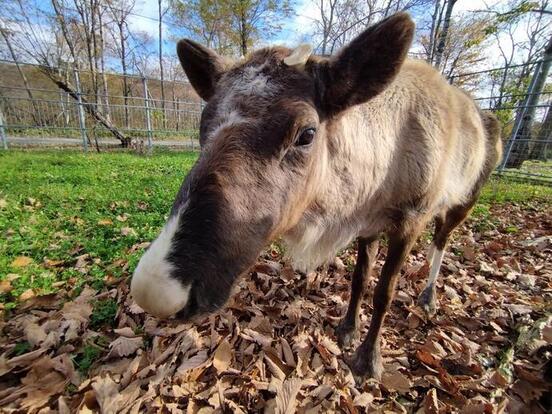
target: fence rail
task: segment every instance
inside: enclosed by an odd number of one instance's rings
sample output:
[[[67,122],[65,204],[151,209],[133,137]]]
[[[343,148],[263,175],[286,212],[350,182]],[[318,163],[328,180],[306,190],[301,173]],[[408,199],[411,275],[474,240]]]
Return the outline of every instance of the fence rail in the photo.
[[[136,147],[150,149],[156,145],[198,148],[198,130],[203,105],[186,81],[179,80],[166,80],[162,86],[159,79],[109,73],[94,75],[101,80],[99,87],[91,88],[92,74],[82,71],[66,72],[66,80],[76,88],[78,100],[57,87],[43,75],[37,65],[20,65],[30,81],[27,88],[13,63],[0,60],[3,77],[0,87],[0,137],[2,148],[14,145],[82,145],[84,151],[91,147],[120,144],[120,140],[115,139],[110,129],[98,122],[86,109],[91,106]],[[548,60],[540,60],[526,64],[495,68],[456,75],[449,79],[450,83],[470,92],[482,109],[493,111],[501,121],[504,150],[504,157],[498,169],[500,174],[524,177],[552,184],[552,84],[549,77],[544,80],[545,87],[538,89],[536,74]],[[161,86],[165,89],[165,100],[161,99]]]
[[[90,147],[113,146],[121,142],[121,137],[125,137],[125,144],[151,150],[154,145],[198,147],[199,121],[203,105],[193,92],[188,82],[177,80],[166,80],[163,86],[159,79],[116,74],[94,74],[99,80],[96,87],[92,87],[92,75],[88,72],[75,70],[65,73],[65,80],[75,91],[75,96],[56,87],[44,74],[37,65],[22,65],[29,84],[24,86],[15,66],[0,60],[4,77],[0,87],[0,137],[4,148],[13,145],[53,144],[62,146],[80,143],[85,151]],[[100,122],[93,115],[90,109],[101,116],[109,126]],[[166,90],[166,99],[162,100],[160,90],[161,86]],[[111,129],[118,131],[122,135],[114,136]]]
[[[495,113],[501,122],[504,155],[497,169],[499,174],[537,180],[552,186],[552,86],[551,77],[546,73],[539,73],[545,64],[550,63],[550,59],[543,59],[525,64],[502,67],[456,75],[448,79],[451,83],[470,92],[480,107]]]

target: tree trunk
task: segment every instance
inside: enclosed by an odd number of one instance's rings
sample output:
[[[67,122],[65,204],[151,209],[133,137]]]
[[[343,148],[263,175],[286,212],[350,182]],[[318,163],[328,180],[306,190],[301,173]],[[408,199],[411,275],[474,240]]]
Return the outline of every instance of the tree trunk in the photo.
[[[432,19],[429,38],[428,53],[426,60],[430,64],[433,60],[433,58],[435,49],[435,45],[436,35],[438,27],[438,19],[440,16],[439,12],[440,8],[440,0],[434,0],[434,11],[432,15]]]
[[[245,16],[245,13],[242,9],[241,13],[240,32],[240,40],[241,46],[240,44],[242,56],[246,56],[248,51],[247,38],[247,30],[246,28],[247,24]]]
[[[501,109],[502,106],[505,89],[505,88],[509,66],[509,63],[504,69],[502,75],[498,93],[498,98],[494,106],[495,108],[493,109],[497,110]]]
[[[32,117],[37,126],[41,126],[42,122],[39,109],[37,105],[29,85],[28,80],[19,63],[17,57],[13,48],[8,34],[4,28],[0,27],[0,33],[4,39],[9,51],[12,58],[23,81],[25,88],[33,109]]]
[[[439,36],[435,58],[434,62],[436,67],[439,69],[440,67],[448,33],[453,8],[457,0],[448,0],[444,19],[443,23],[443,27],[439,34]]]
[[[129,114],[128,103],[129,89],[127,77],[126,47],[126,43],[124,35],[124,22],[118,22],[119,33],[121,42],[121,62],[123,73],[123,92],[124,108],[125,124],[125,128],[129,129]]]
[[[165,96],[164,73],[163,63],[162,44],[162,18],[163,20],[162,1],[164,0],[158,0],[159,22],[159,65],[160,69],[161,89],[161,104],[163,124],[163,128],[166,129],[165,104]]]
[[[95,105],[97,113],[102,113],[102,109],[99,84],[99,79],[98,75],[99,71],[98,40],[96,33],[97,27],[98,5],[98,0],[90,0],[90,37],[92,40],[92,53],[90,57],[90,62],[93,79],[93,88]],[[100,150],[97,133],[95,125],[91,130],[97,152],[100,152]]]
[[[64,18],[62,12],[61,7],[57,0],[52,0],[52,5],[54,9],[56,15],[56,19],[61,27],[62,33],[68,47],[76,69],[80,69],[79,67],[79,63],[76,56],[75,49],[73,44],[70,40],[70,38]]]
[[[104,33],[102,13],[104,12],[98,9],[99,38],[100,65],[102,81],[102,100],[104,108],[104,113],[107,119],[111,121],[110,106],[109,101],[108,90],[108,84],[106,74],[105,64],[104,41]]]
[[[528,158],[529,152],[529,142],[533,139],[531,130],[538,103],[543,91],[552,61],[552,35],[544,52],[542,64],[538,65],[533,76],[535,77],[533,90],[528,90],[528,96],[524,105],[526,109],[520,122],[520,125],[515,136],[511,138],[514,140],[506,165],[507,168],[520,168],[524,161]]]
[[[89,102],[85,96],[81,96],[81,101],[85,110],[88,114],[112,133],[114,137],[120,140],[123,147],[127,147],[131,140],[122,133],[107,119],[97,110],[97,106],[93,102]],[[64,91],[76,101],[78,101],[78,94],[75,88],[68,82],[61,78],[57,72],[51,68],[47,67],[41,67],[42,72],[52,80],[58,87]]]

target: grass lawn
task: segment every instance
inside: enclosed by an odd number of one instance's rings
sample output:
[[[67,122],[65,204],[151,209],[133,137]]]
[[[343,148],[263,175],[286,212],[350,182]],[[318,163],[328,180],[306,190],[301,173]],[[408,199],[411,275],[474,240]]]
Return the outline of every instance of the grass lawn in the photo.
[[[0,154],[0,280],[10,279],[11,290],[0,288],[0,301],[8,309],[14,305],[20,295],[31,288],[38,294],[50,293],[64,282],[77,286],[86,281],[99,289],[107,277],[119,277],[133,270],[143,250],[130,252],[133,245],[153,239],[164,222],[180,184],[197,158],[197,152],[168,152],[145,157],[122,153],[83,154],[79,152],[53,150],[28,152],[11,150]]]
[[[50,293],[61,287],[77,289],[85,282],[98,289],[107,281],[131,274],[142,252],[139,243],[152,240],[164,222],[181,182],[197,158],[197,152],[161,152],[147,158],[127,153],[84,154],[74,151],[10,151],[0,153],[0,255],[0,281],[4,281],[0,292],[0,302],[6,310],[14,307],[20,297]],[[491,203],[527,203],[552,200],[552,188],[494,179],[487,185],[474,214],[484,223],[492,218],[488,209]]]

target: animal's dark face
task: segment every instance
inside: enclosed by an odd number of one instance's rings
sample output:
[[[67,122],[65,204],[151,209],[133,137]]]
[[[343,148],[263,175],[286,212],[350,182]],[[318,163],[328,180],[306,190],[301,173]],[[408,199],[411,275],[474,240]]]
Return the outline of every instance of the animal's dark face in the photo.
[[[269,48],[255,52],[245,61],[235,65],[230,65],[213,52],[191,41],[183,40],[178,44],[178,54],[190,81],[198,93],[207,103],[202,115],[200,133],[202,151],[196,164],[185,180],[177,196],[168,222],[140,261],[132,281],[132,294],[139,305],[159,318],[177,314],[184,319],[215,310],[225,303],[236,278],[253,264],[261,250],[269,240],[293,227],[314,199],[330,156],[325,124],[352,105],[365,101],[383,89],[399,69],[389,69],[379,61],[373,61],[378,51],[366,54],[366,48],[383,34],[391,36],[401,49],[385,56],[401,63],[412,36],[412,23],[406,15],[399,15],[383,24],[388,28],[364,32],[366,39],[344,51],[334,60],[309,59],[309,52],[304,49]],[[373,85],[358,74],[359,70],[386,85]],[[359,65],[368,68],[354,69]]]

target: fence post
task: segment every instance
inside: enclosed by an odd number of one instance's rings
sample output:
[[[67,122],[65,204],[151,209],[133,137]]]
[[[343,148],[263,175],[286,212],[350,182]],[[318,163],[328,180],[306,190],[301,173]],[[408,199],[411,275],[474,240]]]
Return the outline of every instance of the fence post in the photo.
[[[80,82],[80,78],[79,74],[78,69],[74,68],[74,75],[77,94],[78,102],[78,106],[79,124],[83,147],[84,152],[87,152],[88,146],[86,130],[85,118],[83,104],[82,99],[82,95]]]
[[[147,138],[148,140],[148,152],[151,153],[152,149],[152,130],[150,112],[148,92],[147,81],[145,77],[142,78],[143,83],[144,95],[144,102],[146,117]]]
[[[205,106],[205,101],[204,103],[203,99],[200,99],[199,108],[199,113],[197,127],[197,136],[199,137],[199,134],[201,120],[201,116]],[[193,137],[192,138],[192,150],[195,150],[195,141]],[[198,137],[198,141],[199,141],[199,139]],[[198,142],[198,146],[199,146],[199,144]]]
[[[4,119],[1,105],[0,107],[0,139],[2,142],[3,149],[6,150],[8,149],[7,137],[5,132],[4,125]]]
[[[180,103],[180,99],[178,98],[176,98],[176,112],[177,118],[176,129],[179,133],[180,129],[181,122]]]
[[[535,88],[537,76],[534,75],[538,73],[542,64],[542,61],[537,64],[536,69],[532,78],[528,89],[527,94],[522,104],[524,106],[521,111],[518,115],[515,120],[515,124],[512,130],[508,144],[501,163],[498,169],[501,174],[506,166],[521,126],[526,113],[528,109],[528,104]]]

